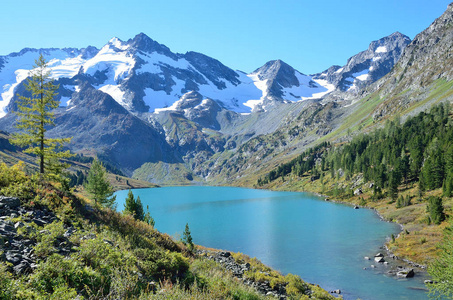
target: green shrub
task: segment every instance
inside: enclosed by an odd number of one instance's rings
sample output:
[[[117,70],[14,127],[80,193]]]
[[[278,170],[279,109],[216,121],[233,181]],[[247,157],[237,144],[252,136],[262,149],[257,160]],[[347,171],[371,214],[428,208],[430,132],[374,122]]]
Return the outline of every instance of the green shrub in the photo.
[[[34,191],[36,187],[36,182],[26,175],[25,170],[25,165],[21,160],[19,163],[9,168],[5,163],[0,163],[0,194],[7,196],[17,197],[28,200],[32,198],[35,193]]]
[[[185,274],[189,269],[188,259],[184,257],[179,253],[176,253],[159,249],[141,249],[135,249],[134,253],[138,259],[138,264],[140,268],[144,273],[145,276],[150,276],[156,280],[171,279],[174,281],[178,278],[183,278]]]
[[[57,254],[52,254],[46,261],[39,264],[35,272],[31,275],[30,280],[32,287],[39,291],[42,295],[50,295],[57,291],[62,292],[64,291],[63,286],[69,294],[72,288],[85,292],[85,294],[89,294],[93,291],[98,291],[102,292],[103,280],[102,275],[89,267],[83,266],[83,264],[79,261],[70,257],[65,258]]]
[[[62,222],[55,222],[45,225],[42,233],[38,234],[37,238],[38,242],[36,246],[34,247],[36,256],[42,259],[50,255],[51,254],[56,252],[56,248],[54,248],[58,246],[58,239],[63,237],[65,230]]]
[[[288,283],[286,286],[286,290],[287,294],[291,296],[292,295],[304,294],[306,290],[309,290],[309,286],[298,276],[297,276],[290,273],[285,276],[285,278]]]

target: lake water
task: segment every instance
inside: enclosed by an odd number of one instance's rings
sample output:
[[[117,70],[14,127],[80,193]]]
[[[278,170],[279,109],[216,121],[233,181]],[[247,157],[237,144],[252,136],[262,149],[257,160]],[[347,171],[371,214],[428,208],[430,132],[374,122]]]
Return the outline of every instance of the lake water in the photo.
[[[323,198],[308,193],[284,192],[225,187],[170,187],[132,190],[135,196],[140,196],[145,209],[147,204],[159,230],[179,238],[188,222],[194,243],[208,247],[240,252],[259,259],[264,263],[285,274],[290,273],[296,274],[306,281],[318,284],[327,290],[340,289],[345,299],[427,299],[426,292],[418,290],[424,288],[423,279],[420,275],[410,279],[398,279],[385,275],[385,271],[389,268],[380,264],[364,260],[364,256],[373,257],[391,234],[399,233],[399,227],[395,224],[382,221],[372,210],[364,209],[355,210],[350,206],[323,201]],[[117,191],[118,210],[122,210],[127,191]],[[371,264],[378,265],[376,269],[369,268]]]

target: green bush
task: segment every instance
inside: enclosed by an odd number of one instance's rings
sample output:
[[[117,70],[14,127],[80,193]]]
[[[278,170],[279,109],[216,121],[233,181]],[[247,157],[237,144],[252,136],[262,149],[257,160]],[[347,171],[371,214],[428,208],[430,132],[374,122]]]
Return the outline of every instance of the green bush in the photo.
[[[35,193],[36,182],[30,177],[26,175],[25,170],[25,165],[21,160],[19,163],[9,168],[5,163],[0,163],[0,193],[1,195],[17,197],[24,199],[31,199]]]
[[[159,249],[152,249],[154,250],[140,248],[142,249],[135,249],[134,253],[138,260],[138,264],[140,268],[144,273],[144,275],[154,278],[156,280],[172,279],[174,281],[178,278],[182,278],[189,269],[188,259],[184,257],[179,253],[176,253]]]
[[[285,278],[288,283],[286,286],[286,290],[287,294],[291,296],[292,295],[304,294],[306,292],[305,291],[309,290],[309,286],[298,276],[297,276],[290,273],[285,276]]]
[[[32,287],[39,291],[42,295],[50,295],[57,291],[63,292],[64,287],[68,293],[72,293],[72,288],[85,292],[88,296],[93,291],[98,291],[102,292],[103,280],[101,274],[89,267],[85,266],[78,260],[70,257],[65,258],[57,254],[52,254],[46,261],[39,264],[37,269],[31,276],[30,280]]]
[[[42,233],[38,234],[37,238],[38,242],[36,246],[34,247],[36,256],[42,259],[56,252],[56,246],[58,246],[58,239],[63,237],[65,230],[62,222],[55,222],[45,225]]]

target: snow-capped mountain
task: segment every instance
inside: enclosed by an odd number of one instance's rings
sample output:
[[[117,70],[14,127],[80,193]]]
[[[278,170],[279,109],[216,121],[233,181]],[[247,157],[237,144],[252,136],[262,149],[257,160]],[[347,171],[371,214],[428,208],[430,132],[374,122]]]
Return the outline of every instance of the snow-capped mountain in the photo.
[[[388,73],[397,62],[406,46],[411,42],[410,38],[398,32],[391,34],[391,35],[370,43],[368,49],[357,54],[348,59],[347,63],[344,67],[337,66],[333,66],[321,73],[313,75],[313,80],[321,80],[326,83],[332,84],[335,89],[341,91],[346,91],[356,93],[362,88],[376,81]]]
[[[253,107],[265,106],[267,100],[273,100],[277,99],[291,101],[297,101],[315,98],[320,98],[333,90],[333,86],[322,80],[315,80],[310,76],[304,74],[296,70],[281,60],[275,60],[267,62],[264,66],[259,68],[247,76],[253,79],[254,83],[262,92],[262,96],[260,100],[255,100],[249,101],[246,105]]]
[[[60,85],[59,95],[62,107],[70,104],[70,99],[73,92],[78,91],[78,85],[75,79],[83,79],[93,85],[97,89],[110,95],[120,104],[130,111],[141,112],[153,112],[159,108],[171,107],[185,92],[196,91],[207,97],[216,100],[224,107],[237,112],[249,112],[250,108],[242,104],[248,100],[261,98],[261,92],[244,73],[233,71],[216,60],[199,53],[191,52],[184,54],[174,54],[167,47],[156,42],[143,34],[139,34],[134,39],[124,42],[116,38],[111,39],[106,45],[99,50],[92,47],[80,50],[76,49],[25,49],[20,52],[0,57],[0,85],[1,89],[0,116],[4,116],[14,105],[10,103],[15,97],[21,85],[27,77],[40,51],[49,62],[49,66],[52,76]]]
[[[43,53],[48,62],[52,77],[60,84],[59,95],[61,106],[70,106],[72,94],[80,90],[77,80],[87,81],[96,89],[108,94],[126,109],[135,113],[156,112],[163,108],[169,108],[187,92],[196,91],[204,97],[218,102],[221,107],[240,113],[248,113],[259,103],[268,98],[276,98],[280,100],[298,101],[331,91],[281,61],[272,61],[249,75],[230,69],[217,60],[200,53],[192,52],[181,54],[171,52],[168,48],[142,33],[125,42],[113,37],[101,50],[91,46],[84,49],[67,48],[63,49],[25,49],[20,52],[0,57],[0,117],[4,116],[7,112],[14,109],[18,92],[26,92],[23,85],[39,53]]]
[[[349,59],[347,65],[342,68],[335,66],[321,74],[306,75],[280,60],[270,61],[250,74],[232,70],[215,59],[197,52],[176,53],[142,33],[127,41],[114,38],[100,49],[91,46],[83,49],[66,48],[62,49],[25,49],[20,52],[0,57],[0,130],[14,132],[15,113],[10,113],[17,108],[18,95],[29,95],[25,88],[25,83],[36,58],[42,53],[47,60],[51,75],[59,85],[58,96],[60,108],[56,110],[55,127],[49,130],[49,136],[61,137],[72,136],[72,141],[68,146],[72,151],[93,153],[116,166],[128,175],[143,167],[139,174],[150,172],[149,164],[181,164],[196,175],[203,177],[209,176],[209,169],[204,164],[224,150],[235,151],[244,143],[257,136],[271,133],[283,127],[320,99],[340,91],[358,89],[375,80],[394,65],[408,38],[398,34],[373,42],[367,50]]]

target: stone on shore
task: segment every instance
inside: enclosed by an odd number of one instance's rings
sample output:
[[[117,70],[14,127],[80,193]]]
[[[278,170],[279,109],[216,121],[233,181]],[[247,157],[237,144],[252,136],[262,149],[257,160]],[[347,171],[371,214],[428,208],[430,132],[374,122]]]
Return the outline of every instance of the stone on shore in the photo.
[[[413,269],[401,269],[396,273],[397,277],[408,278],[414,277],[415,273]]]
[[[385,261],[383,257],[375,257],[374,260],[379,263],[384,263]]]

